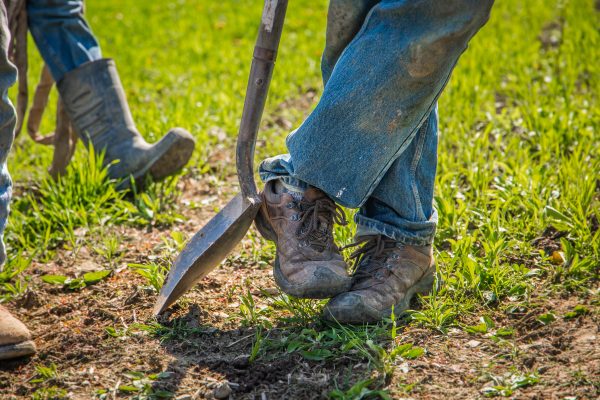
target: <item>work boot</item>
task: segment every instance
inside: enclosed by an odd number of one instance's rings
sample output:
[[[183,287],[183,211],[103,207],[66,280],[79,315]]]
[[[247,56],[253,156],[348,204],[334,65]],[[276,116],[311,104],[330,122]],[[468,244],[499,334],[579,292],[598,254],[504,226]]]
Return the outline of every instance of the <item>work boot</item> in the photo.
[[[0,360],[4,360],[27,356],[35,354],[36,350],[34,342],[31,339],[30,333],[23,323],[18,320],[13,316],[9,312],[6,308],[0,306]]]
[[[347,265],[333,239],[333,223],[346,224],[343,210],[338,206],[321,190],[311,187],[302,193],[287,192],[276,179],[267,183],[264,190],[261,194],[263,202],[256,220],[256,226],[264,237],[276,243],[276,256],[273,275],[278,286],[286,293],[299,298],[313,298],[317,299],[332,297],[349,289],[351,280],[347,272]]]
[[[136,129],[114,61],[109,58],[86,63],[68,73],[56,84],[68,115],[72,122],[75,131],[88,147],[91,142],[95,151],[99,153],[105,150],[104,164],[108,165],[117,159],[119,162],[109,167],[109,177],[118,180],[118,189],[128,188],[130,175],[139,183],[146,174],[151,175],[153,179],[158,180],[177,173],[187,164],[194,150],[195,141],[189,132],[181,128],[172,128],[158,143],[148,144]]]
[[[353,275],[352,286],[350,290],[331,299],[324,309],[324,318],[342,323],[356,324],[376,322],[392,315],[392,307],[395,316],[400,316],[408,309],[413,296],[418,293],[427,293],[432,289],[434,280],[435,268],[432,250],[432,246],[415,246],[405,245],[381,235],[364,237],[356,243],[365,245],[350,256],[355,259],[356,268]]]

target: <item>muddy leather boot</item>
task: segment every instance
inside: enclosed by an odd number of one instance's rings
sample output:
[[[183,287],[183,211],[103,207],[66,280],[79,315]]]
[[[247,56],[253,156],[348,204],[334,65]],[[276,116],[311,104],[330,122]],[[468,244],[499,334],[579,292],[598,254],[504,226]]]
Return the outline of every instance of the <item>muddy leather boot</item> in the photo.
[[[355,259],[357,267],[353,276],[352,286],[350,290],[335,297],[326,305],[324,312],[325,319],[342,323],[357,324],[375,322],[392,317],[392,307],[395,316],[400,316],[408,309],[413,296],[418,293],[427,293],[432,289],[434,281],[435,267],[431,246],[416,246],[404,245],[386,237],[380,235],[363,238],[357,244],[366,243],[350,257]]]
[[[22,323],[10,314],[8,310],[1,306],[0,307],[0,360],[4,360],[27,356],[35,354],[36,350],[34,342],[31,339],[30,333],[23,323]]]
[[[297,196],[285,192],[277,194],[275,181],[269,181],[262,193],[263,203],[255,223],[263,236],[276,243],[276,256],[273,273],[276,283],[286,293],[296,297],[320,299],[334,296],[349,289],[351,280],[347,272],[347,265],[334,242],[333,235],[333,223],[346,224],[343,210],[321,191],[315,188],[310,188]]]
[[[174,174],[181,170],[189,160],[194,150],[195,141],[189,132],[181,128],[173,128],[158,142],[154,144],[147,143],[137,130],[127,103],[114,61],[109,58],[86,63],[68,73],[56,84],[68,115],[72,122],[76,132],[86,145],[92,144],[96,152],[106,151],[104,161],[105,166],[116,160],[120,161],[109,167],[109,176],[119,181],[118,188],[123,190],[129,186],[129,177],[132,176],[138,183],[148,173],[153,179],[158,180]]]

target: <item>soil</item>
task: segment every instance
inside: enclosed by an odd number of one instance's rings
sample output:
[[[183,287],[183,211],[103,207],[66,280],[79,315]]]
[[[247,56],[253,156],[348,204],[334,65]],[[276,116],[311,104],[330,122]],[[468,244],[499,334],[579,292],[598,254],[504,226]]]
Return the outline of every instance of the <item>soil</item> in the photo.
[[[31,329],[39,353],[32,358],[2,363],[0,367],[0,399],[30,398],[41,385],[31,381],[37,377],[35,366],[55,364],[60,376],[44,385],[65,389],[71,399],[93,398],[97,390],[108,390],[108,398],[127,398],[133,394],[116,390],[119,386],[132,384],[126,373],[136,371],[148,374],[168,371],[170,376],[152,382],[154,390],[168,390],[181,399],[214,398],[215,394],[237,399],[322,399],[338,385],[343,387],[370,374],[368,366],[349,357],[330,362],[309,361],[296,354],[283,353],[274,359],[248,361],[256,330],[241,325],[234,317],[239,306],[238,295],[249,288],[259,303],[265,301],[259,289],[274,291],[275,285],[270,268],[248,258],[232,256],[158,320],[163,324],[185,326],[188,333],[174,338],[154,336],[138,330],[124,337],[111,337],[106,330],[107,326],[122,330],[138,323],[152,324],[151,312],[156,296],[142,277],[125,267],[127,263],[146,263],[171,230],[115,227],[125,255],[111,277],[93,286],[72,292],[43,282],[39,278],[45,274],[79,275],[88,270],[102,269],[103,261],[84,246],[78,253],[60,249],[55,260],[46,264],[36,263],[29,268],[32,278],[26,295],[6,306]],[[394,398],[442,399],[483,397],[482,388],[493,385],[491,377],[507,376],[518,371],[537,371],[540,383],[519,389],[513,396],[528,399],[596,398],[600,393],[600,363],[598,301],[591,298],[541,296],[533,298],[529,307],[521,313],[517,304],[503,304],[502,309],[514,308],[512,313],[497,311],[493,317],[496,325],[514,327],[515,335],[497,344],[489,335],[472,335],[456,328],[443,335],[413,326],[399,329],[402,340],[423,347],[427,353],[418,359],[399,363],[386,386]],[[232,178],[227,184],[215,186],[205,180],[189,178],[181,182],[185,204],[193,199],[205,199],[215,206],[222,206],[234,186]],[[173,228],[190,236],[213,215],[207,207],[184,210],[185,222]],[[560,317],[579,304],[585,304],[590,313],[568,320]],[[551,249],[558,234],[550,228],[538,246]],[[550,310],[557,316],[557,320],[546,326],[537,317]],[[251,249],[253,238],[246,238],[239,249]],[[272,334],[285,334],[285,329],[274,327]]]

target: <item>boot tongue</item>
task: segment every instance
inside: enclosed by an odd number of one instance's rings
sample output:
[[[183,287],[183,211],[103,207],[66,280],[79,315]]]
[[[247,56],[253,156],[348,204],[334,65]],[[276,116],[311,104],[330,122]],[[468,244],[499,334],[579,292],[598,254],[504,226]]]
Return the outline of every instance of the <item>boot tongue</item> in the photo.
[[[331,222],[331,217],[329,212],[323,209],[313,210],[314,214],[309,218],[315,218],[317,221],[315,228],[310,235],[315,241],[322,241],[323,248],[326,248],[332,227]],[[316,206],[316,202],[320,200],[326,200],[332,203],[334,202],[322,191],[313,187],[309,187],[302,195],[303,202],[314,205]]]
[[[311,202],[315,202],[316,200],[323,199],[328,199],[328,198],[324,192],[319,189],[313,187],[310,187],[304,192],[303,196],[306,201]]]

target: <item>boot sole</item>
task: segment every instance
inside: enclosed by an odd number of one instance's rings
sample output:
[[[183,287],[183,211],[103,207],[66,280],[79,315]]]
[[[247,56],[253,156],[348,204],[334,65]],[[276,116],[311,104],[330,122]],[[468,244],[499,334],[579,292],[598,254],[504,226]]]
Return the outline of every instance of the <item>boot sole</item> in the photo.
[[[33,341],[26,341],[20,343],[0,346],[0,360],[6,360],[18,358],[23,357],[30,356],[36,353],[35,345]]]
[[[194,139],[190,136],[182,136],[178,135],[173,131],[169,131],[165,140],[167,140],[169,135],[173,135],[177,137],[170,140],[174,140],[174,142],[151,166],[149,171],[152,177],[156,180],[160,180],[179,172],[189,161],[193,153],[195,145]]]
[[[156,182],[179,172],[187,164],[193,153],[195,145],[195,141],[191,135],[185,131],[176,128],[169,131],[165,137],[155,145],[160,145],[161,142],[172,143],[161,153],[159,153],[154,157],[142,168],[132,175],[135,182],[138,187],[143,189],[144,178],[148,173]],[[117,190],[123,190],[132,188],[130,179],[126,178],[117,185]]]

